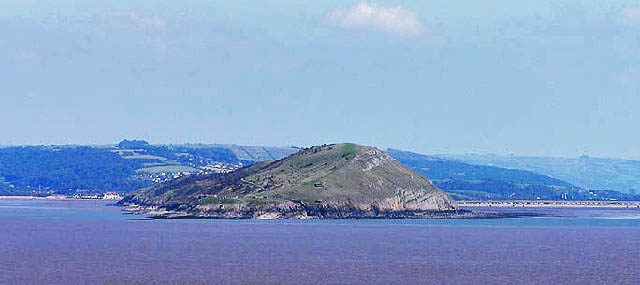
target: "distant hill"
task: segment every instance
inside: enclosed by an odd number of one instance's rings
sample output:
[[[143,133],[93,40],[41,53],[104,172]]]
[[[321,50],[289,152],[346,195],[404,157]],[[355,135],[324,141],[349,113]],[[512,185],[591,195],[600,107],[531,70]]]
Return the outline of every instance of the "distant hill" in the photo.
[[[282,160],[261,162],[230,173],[190,176],[139,191],[125,198],[121,203],[145,213],[167,217],[250,218],[354,218],[372,217],[383,218],[421,217],[435,212],[456,210],[455,202],[426,179],[377,149],[353,144],[335,144],[314,147],[302,150]]]
[[[78,191],[93,192],[103,192],[107,191],[128,192],[169,180],[186,173],[228,171],[263,160],[282,158],[298,150],[290,147],[277,147],[187,144],[181,145],[153,145],[141,140],[125,140],[116,145],[105,146],[25,146],[0,148],[0,195],[48,195],[53,193],[70,194]]]
[[[436,186],[446,191],[456,199],[490,200],[519,199],[581,200],[620,199],[631,199],[640,198],[614,191],[590,191],[559,179],[525,170],[510,169],[493,166],[475,165],[455,160],[392,149],[388,149],[387,153],[402,163],[410,167],[417,172],[432,180]]]
[[[614,190],[628,193],[633,192],[640,193],[640,161],[634,160],[611,159],[603,158],[592,158],[587,156],[583,156],[579,158],[560,158],[492,155],[470,154],[455,155],[449,154],[447,155],[438,155],[439,157],[457,160],[473,164],[482,165],[486,165],[514,169],[522,169],[557,178],[587,189]]]
[[[159,145],[140,140],[125,140],[117,144],[96,146],[17,146],[0,148],[0,195],[32,195],[69,194],[80,192],[100,192],[113,191],[124,193],[197,173],[227,172],[262,161],[282,159],[300,150],[296,147],[244,146],[228,144],[181,144]],[[455,156],[430,156],[390,149],[387,153],[422,175],[433,180],[436,185],[449,193],[456,199],[544,199],[631,199],[632,195],[623,195],[615,191],[592,190],[605,187],[588,187],[563,178],[560,174],[564,173],[588,185],[612,185],[618,183],[618,188],[626,189],[631,188],[640,169],[637,161],[611,160],[584,157],[570,160],[535,158],[502,157],[490,156],[484,159],[480,156],[465,156],[466,161],[453,159]]]
[[[0,149],[0,195],[33,195],[72,192],[76,189],[102,189],[106,191],[120,189],[136,189],[151,184],[134,178],[137,165],[131,161],[122,158],[109,150],[89,147],[62,146],[52,147],[33,147],[8,147]]]

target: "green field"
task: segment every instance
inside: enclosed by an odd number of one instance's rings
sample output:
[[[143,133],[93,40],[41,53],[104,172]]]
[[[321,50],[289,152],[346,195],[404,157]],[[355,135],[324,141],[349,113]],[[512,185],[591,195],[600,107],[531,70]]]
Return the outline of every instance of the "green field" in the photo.
[[[137,159],[154,160],[159,160],[164,161],[168,159],[163,157],[152,155],[145,155],[135,154],[137,155],[127,156],[122,156],[122,158],[127,159]]]
[[[492,199],[503,199],[507,198],[499,194],[482,191],[470,190],[446,190],[445,192],[449,195],[456,200],[480,200],[489,198]]]
[[[161,173],[166,172],[164,173],[186,172],[196,172],[199,170],[197,169],[192,167],[181,165],[166,165],[164,166],[156,166],[138,169],[137,168],[136,172],[141,173],[143,172],[148,173]]]

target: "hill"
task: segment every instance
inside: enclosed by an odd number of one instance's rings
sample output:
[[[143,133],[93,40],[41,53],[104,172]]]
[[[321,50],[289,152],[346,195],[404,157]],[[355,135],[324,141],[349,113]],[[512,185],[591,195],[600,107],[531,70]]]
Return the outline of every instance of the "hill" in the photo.
[[[614,191],[587,190],[559,179],[525,170],[512,169],[483,165],[476,165],[437,156],[431,156],[392,149],[388,149],[386,153],[433,181],[435,185],[444,190],[456,199],[467,200],[533,200],[537,199],[550,200],[627,200],[640,198]]]
[[[436,188],[429,180],[414,172],[383,152],[374,148],[352,144],[336,144],[313,147],[302,150],[282,160],[262,162],[228,173],[190,176],[136,192],[120,201],[124,205],[135,207],[139,211],[170,217],[246,218],[305,218],[422,217],[455,210],[455,202],[442,191]]]
[[[155,185],[189,175],[227,172],[263,161],[281,159],[300,150],[294,147],[245,146],[225,144],[180,144],[158,145],[139,140],[125,140],[115,145],[89,146],[66,145],[62,146],[34,146],[0,147],[0,195],[29,195],[44,196],[54,194],[101,193],[113,191],[123,193]],[[436,186],[446,191],[456,199],[478,200],[497,199],[525,199],[584,200],[621,200],[640,199],[638,195],[623,194],[615,191],[596,190],[569,182],[556,175],[546,175],[537,171],[521,170],[488,165],[479,165],[441,156],[430,156],[390,149],[387,153],[434,182]],[[634,161],[613,161],[583,157],[577,162],[558,164],[561,172],[573,173],[581,179],[606,184],[608,179],[625,181],[639,175]],[[600,165],[595,174],[591,173],[594,165]],[[536,167],[538,160],[527,162]],[[592,176],[601,177],[602,181],[595,181]],[[496,163],[501,160],[496,159],[485,163]],[[634,183],[630,180],[624,183]]]
[[[640,161],[634,160],[613,159],[605,158],[595,158],[584,156],[577,158],[562,158],[540,157],[469,154],[455,155],[450,154],[446,155],[439,155],[439,157],[458,160],[468,163],[480,165],[487,165],[506,168],[527,170],[532,172],[549,176],[566,181],[580,187],[588,189],[613,190],[635,194],[640,191]]]
[[[71,194],[75,189],[102,189],[106,191],[114,189],[137,189],[151,184],[135,178],[136,164],[124,159],[108,150],[89,147],[69,147],[65,146],[51,147],[37,147],[8,147],[0,149],[0,195],[45,195],[57,193]]]
[[[176,173],[185,172],[194,173],[203,170],[211,170],[228,171],[236,169],[244,165],[252,164],[259,161],[280,159],[296,152],[296,148],[288,147],[244,146],[215,144],[211,145],[201,144],[152,145],[144,141],[132,141],[124,140],[114,147],[112,151],[118,153],[124,158],[140,162],[142,167],[137,168],[138,173],[156,174],[161,173]]]
[[[207,145],[195,144],[173,145],[154,145],[138,140],[125,140],[116,145],[100,146],[78,146],[74,145],[58,146],[21,146],[0,148],[0,195],[34,195],[71,194],[79,192],[101,192],[114,191],[124,193],[153,185],[185,175],[196,173],[228,172],[243,166],[267,159],[280,159],[298,150],[290,147],[258,147],[230,145]]]

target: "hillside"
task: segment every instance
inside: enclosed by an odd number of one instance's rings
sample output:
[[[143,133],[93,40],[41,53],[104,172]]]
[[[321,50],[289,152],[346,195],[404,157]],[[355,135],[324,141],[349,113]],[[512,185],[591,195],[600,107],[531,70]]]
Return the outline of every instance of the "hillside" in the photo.
[[[426,179],[375,148],[350,144],[334,144],[314,147],[302,150],[282,160],[258,163],[230,173],[191,176],[139,191],[125,198],[121,203],[143,212],[172,217],[188,216],[217,218],[328,218],[391,217],[423,217],[438,212],[456,210],[455,202]]]
[[[420,174],[432,180],[435,185],[444,190],[456,199],[467,200],[532,200],[536,199],[551,200],[606,200],[610,199],[627,200],[640,198],[614,191],[608,191],[586,190],[559,179],[525,170],[509,169],[494,166],[476,165],[435,156],[430,156],[388,148],[387,153]]]
[[[614,190],[629,193],[633,192],[637,194],[640,193],[640,161],[634,160],[613,159],[603,158],[593,158],[586,156],[578,158],[560,158],[492,155],[470,154],[465,154],[461,155],[439,155],[439,157],[458,160],[468,163],[480,165],[486,165],[514,169],[521,169],[549,176],[566,181],[580,187],[588,189]]]
[[[170,181],[187,175],[227,172],[262,161],[281,159],[298,151],[295,147],[246,146],[223,144],[186,144],[158,145],[138,140],[125,140],[117,144],[98,146],[34,146],[0,147],[0,195],[29,195],[44,196],[54,194],[101,193],[112,191],[124,193]],[[387,153],[420,174],[432,180],[436,186],[446,191],[456,199],[477,200],[526,199],[587,200],[603,200],[614,199],[621,200],[640,199],[638,195],[623,194],[615,191],[596,190],[569,182],[557,175],[541,175],[539,168],[548,164],[534,160],[527,162],[539,171],[522,170],[486,165],[478,165],[440,156],[430,156],[390,149]],[[582,181],[591,181],[601,185],[609,183],[608,179],[633,185],[633,179],[640,171],[640,167],[633,161],[604,160],[585,157],[570,163],[558,164],[559,171],[571,173]],[[490,161],[476,161],[492,164],[501,161],[495,157]],[[511,165],[517,167],[526,167],[526,165]],[[592,177],[602,178],[597,180]]]
[[[79,192],[102,192],[113,191],[125,193],[182,176],[195,173],[227,172],[249,164],[268,159],[279,159],[295,152],[297,149],[286,147],[255,147],[231,145],[207,145],[195,144],[173,145],[153,145],[143,141],[131,141],[125,140],[116,145],[98,146],[77,146],[73,145],[57,146],[21,146],[0,148],[0,195],[34,195],[71,194]]]
[[[55,193],[73,193],[74,189],[103,189],[107,191],[113,189],[136,189],[150,185],[150,183],[135,178],[136,164],[124,159],[108,150],[89,147],[7,147],[0,149],[0,195],[47,195]]]
[[[132,141],[124,140],[111,149],[126,159],[139,162],[141,166],[136,171],[142,174],[175,173],[185,172],[196,173],[204,170],[221,171],[228,171],[260,161],[280,159],[296,152],[297,149],[286,147],[247,146],[215,144],[211,145],[199,144],[153,145],[143,141]]]

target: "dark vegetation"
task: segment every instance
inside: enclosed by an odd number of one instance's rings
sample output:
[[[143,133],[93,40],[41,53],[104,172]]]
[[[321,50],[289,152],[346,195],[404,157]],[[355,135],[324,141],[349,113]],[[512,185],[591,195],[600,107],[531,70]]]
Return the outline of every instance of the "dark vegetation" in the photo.
[[[278,158],[291,151],[286,148],[274,148],[210,145],[154,145],[142,140],[125,140],[111,147],[67,146],[32,146],[0,148],[0,195],[33,195],[40,196],[54,194],[71,194],[78,191],[93,192],[104,192],[108,191],[127,192],[157,184],[150,179],[156,174],[145,172],[151,167],[165,167],[158,172],[192,171],[200,167],[218,163],[230,165],[250,165],[256,161],[239,159],[232,149],[241,149],[245,155],[254,150],[262,151],[268,149]]]
[[[356,156],[357,150],[358,150],[357,145],[349,143],[348,143],[346,144],[345,144],[341,152],[341,157],[347,159],[351,159]]]
[[[50,189],[57,193],[66,193],[73,189],[79,189],[101,191],[128,191],[150,185],[142,181],[134,179],[136,166],[134,162],[123,159],[118,155],[108,150],[88,147],[37,147],[10,147],[0,149],[0,176],[5,183],[0,183],[0,190],[13,193],[31,192],[37,189],[42,190]]]

